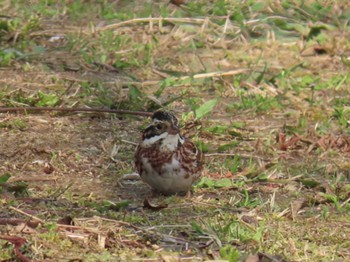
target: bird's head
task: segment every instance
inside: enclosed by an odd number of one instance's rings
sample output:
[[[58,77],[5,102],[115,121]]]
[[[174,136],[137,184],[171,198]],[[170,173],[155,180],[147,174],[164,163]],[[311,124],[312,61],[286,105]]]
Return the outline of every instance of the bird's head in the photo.
[[[171,113],[163,110],[157,110],[152,116],[152,123],[144,130],[143,135],[143,139],[150,139],[154,137],[161,136],[164,134],[171,135],[175,135],[179,134],[179,127],[177,118]]]

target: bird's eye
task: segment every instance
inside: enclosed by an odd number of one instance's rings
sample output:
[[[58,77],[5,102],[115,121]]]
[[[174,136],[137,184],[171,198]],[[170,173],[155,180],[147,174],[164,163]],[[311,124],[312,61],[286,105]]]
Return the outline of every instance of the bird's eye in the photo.
[[[161,124],[157,124],[156,127],[156,129],[161,130],[162,129],[162,125]]]

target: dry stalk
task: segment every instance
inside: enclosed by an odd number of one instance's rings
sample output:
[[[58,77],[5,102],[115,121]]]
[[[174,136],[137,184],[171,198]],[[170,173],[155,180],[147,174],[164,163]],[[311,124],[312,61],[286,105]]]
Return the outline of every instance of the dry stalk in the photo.
[[[9,208],[14,211],[26,216],[43,224],[45,223],[45,221],[35,216],[29,214],[19,209],[12,206],[9,207]]]
[[[185,80],[189,78],[197,79],[211,77],[212,77],[231,76],[240,74],[250,71],[247,69],[235,69],[237,70],[233,70],[222,72],[214,72],[206,73],[196,74],[192,76],[188,76],[180,77],[179,80]]]
[[[70,112],[89,112],[110,113],[123,114],[132,115],[143,116],[145,117],[152,116],[152,112],[138,111],[126,110],[118,109],[114,109],[92,108],[68,108],[48,107],[0,107],[0,113],[24,112],[31,111],[49,111]]]
[[[205,157],[215,157],[232,156],[236,156],[236,155],[242,158],[250,159],[251,158],[258,159],[264,161],[270,161],[267,159],[262,157],[246,154],[230,153],[208,153],[210,154],[205,154]]]
[[[249,71],[248,69],[242,68],[243,69],[238,69],[226,71],[220,71],[205,73],[195,74],[190,76],[186,76],[178,77],[174,78],[174,80],[180,80],[193,79],[197,79],[213,77],[232,76],[241,74],[245,73]],[[148,81],[140,82],[141,84],[141,86],[147,86],[159,84],[162,81],[160,80],[152,80]]]
[[[117,29],[121,27],[127,26],[139,23],[160,23],[164,22],[177,23],[186,23],[199,24],[203,24],[207,23],[207,19],[205,18],[183,18],[163,17],[151,17],[147,18],[136,18],[105,26],[94,29],[98,32]],[[219,27],[218,25],[215,26]]]

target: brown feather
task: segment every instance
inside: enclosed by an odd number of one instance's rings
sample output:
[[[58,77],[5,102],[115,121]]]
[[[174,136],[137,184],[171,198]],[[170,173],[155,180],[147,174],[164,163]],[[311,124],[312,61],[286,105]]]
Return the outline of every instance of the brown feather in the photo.
[[[155,114],[160,118],[165,118],[156,121],[146,128],[141,139],[145,141],[152,141],[153,137],[158,136],[166,132],[166,136],[150,142],[140,143],[137,148],[135,154],[135,165],[142,179],[158,190],[166,194],[169,192],[173,193],[185,191],[188,191],[192,183],[200,178],[203,168],[203,156],[202,152],[198,150],[194,143],[187,139],[180,136],[176,117],[170,114],[157,111]],[[167,140],[169,144],[164,144]],[[177,138],[179,140],[173,140]],[[169,147],[166,145],[172,145]]]

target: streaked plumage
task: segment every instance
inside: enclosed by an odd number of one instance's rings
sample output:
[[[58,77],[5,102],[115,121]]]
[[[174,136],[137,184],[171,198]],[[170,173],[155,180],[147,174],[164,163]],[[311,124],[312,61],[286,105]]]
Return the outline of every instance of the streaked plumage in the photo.
[[[152,117],[152,123],[143,131],[142,140],[138,146],[135,155],[135,163],[138,171],[142,179],[154,189],[166,195],[186,192],[190,189],[192,184],[200,177],[203,167],[202,158],[202,154],[190,140],[181,136],[178,124],[178,121],[174,115],[165,111],[156,111]]]

